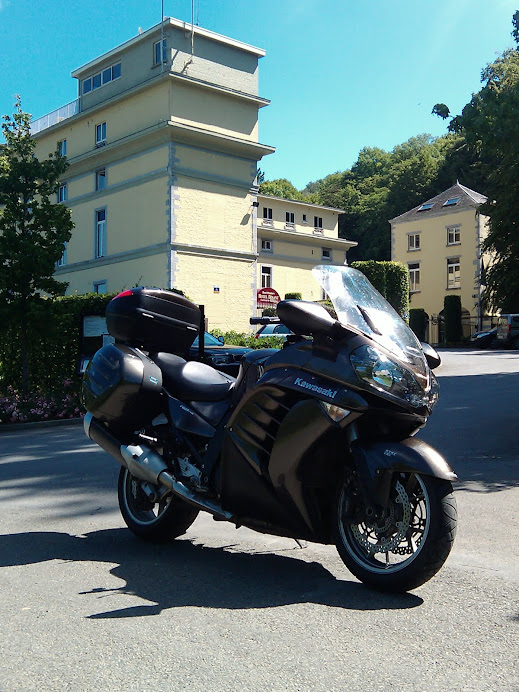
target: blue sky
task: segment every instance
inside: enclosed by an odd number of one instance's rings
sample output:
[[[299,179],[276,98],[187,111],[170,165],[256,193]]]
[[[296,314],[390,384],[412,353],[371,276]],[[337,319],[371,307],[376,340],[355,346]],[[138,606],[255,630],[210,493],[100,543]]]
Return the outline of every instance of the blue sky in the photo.
[[[480,70],[506,48],[513,46],[511,18],[519,4],[517,0],[349,0],[193,0],[201,26],[267,50],[267,57],[260,59],[260,95],[271,100],[271,105],[260,111],[260,142],[277,147],[276,153],[265,158],[260,164],[268,179],[287,177],[299,188],[330,173],[351,167],[363,146],[376,146],[389,150],[410,137],[425,132],[436,136],[444,134],[447,126],[430,112],[434,103],[445,102],[457,114],[480,85]],[[23,108],[37,118],[76,98],[76,80],[69,77],[72,70],[114,47],[160,21],[161,0],[77,0],[68,4],[60,0],[0,0],[0,114],[12,113],[15,93],[21,94]],[[164,0],[164,14],[191,22],[192,0]]]

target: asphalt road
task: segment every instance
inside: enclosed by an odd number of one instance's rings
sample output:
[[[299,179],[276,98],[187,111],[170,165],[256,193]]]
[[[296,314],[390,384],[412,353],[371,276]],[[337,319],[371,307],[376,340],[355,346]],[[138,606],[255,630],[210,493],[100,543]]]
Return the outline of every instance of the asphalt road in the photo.
[[[408,595],[392,596],[369,591],[348,573],[332,547],[311,544],[300,550],[292,540],[265,536],[212,521],[206,514],[200,516],[184,538],[165,548],[139,543],[123,526],[116,503],[117,464],[83,436],[80,426],[17,431],[0,434],[0,690],[87,691],[205,690],[220,691],[493,690],[519,691],[519,439],[518,430],[519,352],[443,352],[440,404],[421,435],[447,456],[461,478],[456,490],[460,529],[447,565],[432,581]]]

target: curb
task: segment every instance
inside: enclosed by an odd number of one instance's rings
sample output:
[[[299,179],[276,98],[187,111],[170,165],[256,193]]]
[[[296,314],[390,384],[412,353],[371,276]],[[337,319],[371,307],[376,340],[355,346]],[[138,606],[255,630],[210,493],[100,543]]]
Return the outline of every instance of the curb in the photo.
[[[39,421],[23,423],[0,424],[0,434],[3,432],[11,432],[19,430],[26,430],[53,427],[68,426],[82,424],[83,422],[83,418],[76,418],[72,419],[64,419],[62,420],[58,419],[46,421]]]

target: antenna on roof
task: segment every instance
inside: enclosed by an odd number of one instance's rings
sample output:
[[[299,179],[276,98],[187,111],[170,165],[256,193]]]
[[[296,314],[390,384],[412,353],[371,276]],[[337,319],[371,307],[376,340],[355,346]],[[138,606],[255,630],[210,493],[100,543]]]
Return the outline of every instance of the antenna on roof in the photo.
[[[164,0],[161,0],[161,42],[160,46],[161,66],[161,74],[164,70]]]
[[[194,0],[191,0],[191,16],[192,14],[191,21],[192,26],[191,37],[191,60],[192,62],[194,51]]]

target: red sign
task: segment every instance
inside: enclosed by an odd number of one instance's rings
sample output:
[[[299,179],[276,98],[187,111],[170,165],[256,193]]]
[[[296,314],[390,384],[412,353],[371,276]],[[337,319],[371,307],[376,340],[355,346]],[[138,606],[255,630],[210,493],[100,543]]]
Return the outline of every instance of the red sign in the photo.
[[[263,288],[257,290],[257,308],[263,308],[274,307],[281,301],[279,294],[272,288]]]

